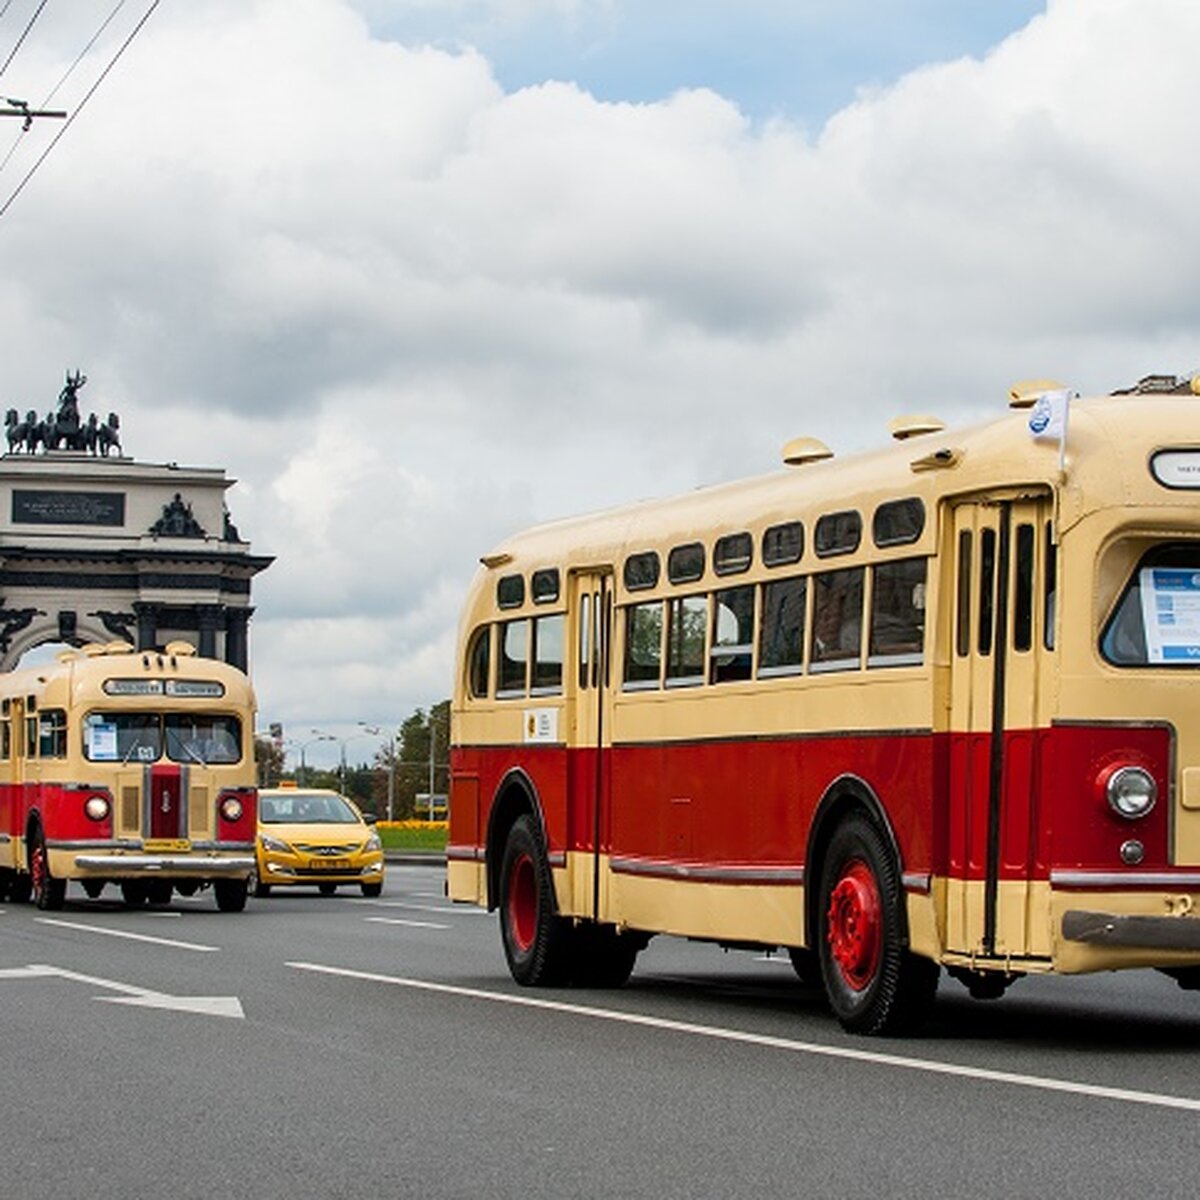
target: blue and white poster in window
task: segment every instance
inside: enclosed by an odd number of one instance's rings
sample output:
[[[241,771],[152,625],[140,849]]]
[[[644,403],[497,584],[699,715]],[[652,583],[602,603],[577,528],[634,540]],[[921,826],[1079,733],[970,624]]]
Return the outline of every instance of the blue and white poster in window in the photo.
[[[1183,568],[1147,567],[1140,572],[1140,590],[1147,649],[1147,658],[1150,663],[1179,664],[1189,662],[1200,664],[1200,571]]]
[[[118,757],[117,727],[115,723],[97,722],[87,725],[88,757],[93,761],[116,761]]]

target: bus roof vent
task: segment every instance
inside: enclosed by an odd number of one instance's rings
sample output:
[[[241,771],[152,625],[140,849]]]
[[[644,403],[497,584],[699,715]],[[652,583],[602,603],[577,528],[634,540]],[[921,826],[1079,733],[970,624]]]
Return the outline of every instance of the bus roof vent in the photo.
[[[788,466],[799,466],[833,457],[833,452],[819,439],[807,437],[798,437],[787,442],[782,448],[781,455],[783,463]]]
[[[513,557],[511,553],[505,552],[489,553],[481,556],[480,561],[486,568],[493,569],[505,565],[513,561]]]
[[[121,640],[115,640],[104,645],[101,652],[107,654],[126,654],[134,652],[134,646],[127,641]]]
[[[56,653],[55,658],[59,662],[65,664],[76,660],[81,657],[80,652],[72,648],[68,648]]]
[[[1187,375],[1181,376],[1158,374],[1145,376],[1133,386],[1117,389],[1111,394],[1115,396],[1130,395],[1165,394],[1200,395],[1200,372],[1192,372]]]
[[[897,440],[905,440],[909,438],[943,430],[945,426],[943,422],[931,415],[905,415],[899,416],[889,422],[888,429],[892,437]]]
[[[168,643],[165,648],[165,653],[170,656],[177,657],[190,657],[196,655],[196,650],[192,643],[182,640],[176,640]]]
[[[106,652],[106,648],[104,644],[91,642],[85,644],[79,648],[82,655],[88,657],[96,657],[102,655]]]
[[[1049,379],[1037,379],[1018,382],[1009,389],[1009,406],[1015,409],[1032,408],[1044,393],[1063,390],[1065,385]]]

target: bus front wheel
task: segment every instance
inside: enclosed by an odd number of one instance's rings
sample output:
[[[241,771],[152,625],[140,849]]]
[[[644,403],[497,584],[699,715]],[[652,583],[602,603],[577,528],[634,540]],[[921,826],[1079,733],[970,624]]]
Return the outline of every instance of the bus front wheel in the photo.
[[[556,913],[551,872],[541,840],[531,817],[523,815],[514,822],[506,842],[501,866],[499,907],[502,942],[511,974],[518,983],[527,986],[551,986],[567,983],[572,966],[570,928]]]
[[[63,907],[66,891],[66,881],[54,878],[50,872],[45,840],[43,833],[38,829],[34,836],[30,859],[30,872],[32,884],[32,895],[37,908],[41,910],[57,910]]]
[[[833,1011],[845,1029],[865,1034],[893,1034],[908,1030],[920,1021],[931,1004],[939,973],[937,964],[907,951],[901,882],[891,851],[876,826],[863,815],[854,815],[835,831],[825,856],[819,898],[822,925],[818,951],[825,989]]]
[[[242,912],[246,906],[248,891],[248,881],[244,879],[217,879],[214,883],[214,892],[218,910],[222,912]]]

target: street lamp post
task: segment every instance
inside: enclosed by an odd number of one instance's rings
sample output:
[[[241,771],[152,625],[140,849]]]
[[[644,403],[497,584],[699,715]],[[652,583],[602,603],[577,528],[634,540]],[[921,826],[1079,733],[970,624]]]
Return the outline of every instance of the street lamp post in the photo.
[[[340,747],[339,766],[339,791],[346,794],[347,763],[346,746],[349,741],[365,735],[356,732],[345,737],[338,737],[313,728],[312,732],[318,736],[312,740],[326,740],[337,741]]]
[[[305,753],[308,746],[317,742],[336,740],[332,735],[313,730],[318,736],[299,743],[299,750],[300,756],[298,781],[301,787],[308,783],[307,768]]]
[[[362,721],[357,722],[366,733],[384,738],[387,746],[387,819],[390,823],[394,819],[395,784],[396,780],[395,776],[398,734],[388,734],[378,726],[368,725]]]

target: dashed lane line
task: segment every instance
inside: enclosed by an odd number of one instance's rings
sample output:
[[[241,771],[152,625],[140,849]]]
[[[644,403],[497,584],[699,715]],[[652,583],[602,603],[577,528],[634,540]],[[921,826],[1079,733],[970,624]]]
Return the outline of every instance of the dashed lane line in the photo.
[[[136,933],[130,931],[113,929],[89,923],[67,921],[61,919],[40,917],[34,919],[39,923],[47,925],[109,936],[181,949],[202,952],[217,952],[220,947]]]
[[[656,1029],[688,1035],[815,1056],[859,1062],[872,1065],[1126,1103],[1200,1112],[1200,1099],[990,1069],[854,1048],[833,1046],[628,1012],[417,979],[373,973],[307,962],[289,961],[286,965],[299,970],[391,985],[405,988]]]
[[[365,921],[390,925],[440,930],[449,930],[451,926],[444,924],[423,921],[398,918],[376,917],[366,917]]]

